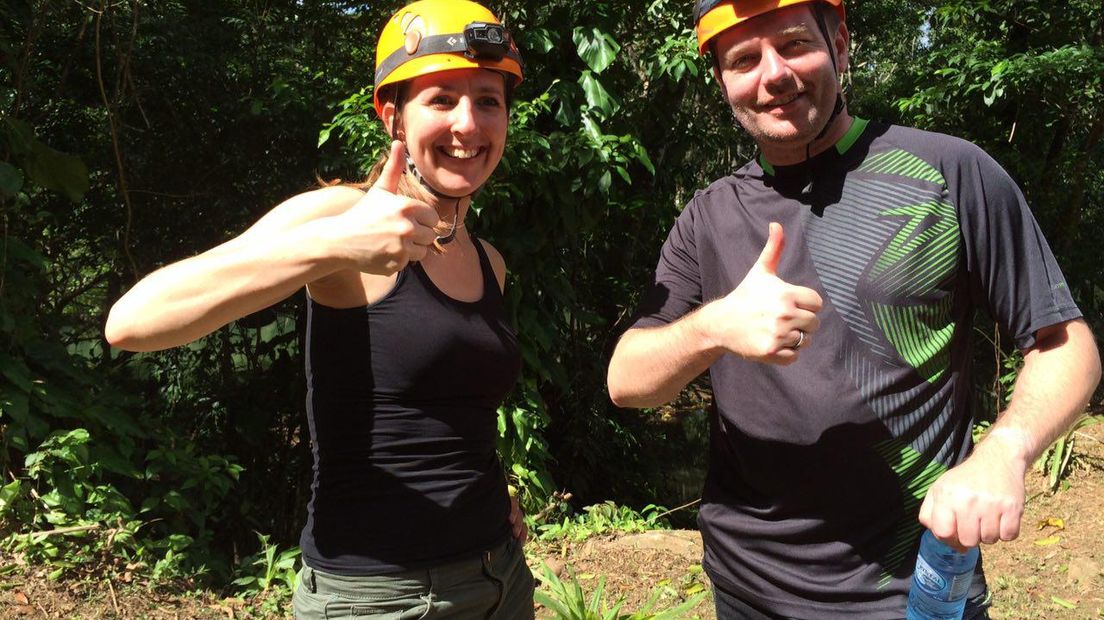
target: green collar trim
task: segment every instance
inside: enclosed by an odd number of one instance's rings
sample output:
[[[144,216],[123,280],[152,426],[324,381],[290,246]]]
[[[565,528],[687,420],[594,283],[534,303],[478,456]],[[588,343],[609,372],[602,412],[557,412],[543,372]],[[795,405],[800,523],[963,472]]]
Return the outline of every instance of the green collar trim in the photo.
[[[835,144],[835,148],[839,155],[843,155],[850,150],[862,135],[869,124],[869,120],[857,117],[853,117],[853,122],[843,137]],[[776,173],[775,167],[766,159],[762,152],[759,153],[758,162],[764,171],[769,175],[774,176]]]
[[[856,142],[863,133],[868,125],[869,121],[861,118],[855,117],[851,126],[845,135],[836,143],[835,148],[840,155],[845,154]]]
[[[769,175],[774,176],[775,174],[775,170],[773,166],[766,159],[764,155],[760,152],[759,158],[759,162],[764,171]]]

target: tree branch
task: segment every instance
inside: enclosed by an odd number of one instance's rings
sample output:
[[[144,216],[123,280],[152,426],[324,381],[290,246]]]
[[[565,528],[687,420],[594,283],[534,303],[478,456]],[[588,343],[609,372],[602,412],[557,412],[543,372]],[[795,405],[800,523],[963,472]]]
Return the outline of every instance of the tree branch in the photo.
[[[101,26],[103,14],[108,8],[107,0],[101,0],[101,11],[96,15],[95,42],[96,71],[98,88],[107,113],[117,167],[119,188],[123,198],[126,209],[126,220],[123,238],[123,250],[131,269],[135,282],[140,275],[130,249],[130,237],[133,219],[133,207],[127,186],[126,171],[123,161],[114,111],[105,89],[103,78],[101,50]]]

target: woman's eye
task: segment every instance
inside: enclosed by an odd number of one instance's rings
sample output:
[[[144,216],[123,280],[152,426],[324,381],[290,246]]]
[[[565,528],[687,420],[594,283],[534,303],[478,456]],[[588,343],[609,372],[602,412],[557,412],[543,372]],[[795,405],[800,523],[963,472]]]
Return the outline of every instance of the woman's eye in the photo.
[[[482,97],[479,101],[480,105],[488,107],[501,107],[502,103],[498,98],[494,97],[486,96],[488,97]]]

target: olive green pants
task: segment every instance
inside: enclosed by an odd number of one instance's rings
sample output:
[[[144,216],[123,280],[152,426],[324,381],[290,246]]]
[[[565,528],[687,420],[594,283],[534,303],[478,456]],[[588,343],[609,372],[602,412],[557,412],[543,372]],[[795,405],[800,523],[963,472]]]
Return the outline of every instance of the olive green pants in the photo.
[[[534,618],[533,594],[534,581],[519,544],[513,538],[476,558],[454,561],[439,566],[381,575],[361,576],[345,576],[329,574],[305,567],[299,573],[299,583],[293,598],[295,620],[324,620],[370,617],[393,620],[441,618],[514,620]]]

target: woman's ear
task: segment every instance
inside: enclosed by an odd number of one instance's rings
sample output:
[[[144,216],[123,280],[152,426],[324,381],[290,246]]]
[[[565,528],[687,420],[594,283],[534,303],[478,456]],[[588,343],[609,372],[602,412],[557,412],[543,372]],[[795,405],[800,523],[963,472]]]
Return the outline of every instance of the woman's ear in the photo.
[[[393,101],[388,101],[383,104],[380,116],[381,120],[388,135],[393,139],[397,138],[393,130],[396,117],[396,107]]]

